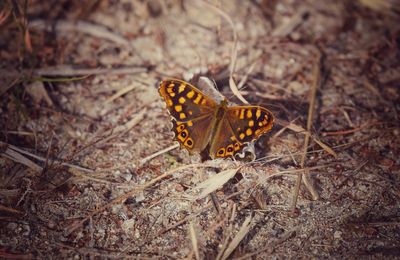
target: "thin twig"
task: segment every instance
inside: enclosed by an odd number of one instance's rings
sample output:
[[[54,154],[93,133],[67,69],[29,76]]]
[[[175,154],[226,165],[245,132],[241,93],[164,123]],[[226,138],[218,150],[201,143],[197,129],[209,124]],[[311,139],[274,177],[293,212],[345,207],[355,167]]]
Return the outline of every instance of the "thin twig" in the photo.
[[[140,166],[144,164],[150,160],[158,156],[168,152],[177,148],[179,148],[179,143],[175,143],[175,144],[168,147],[155,153],[148,156],[140,160],[139,165]]]
[[[149,70],[145,67],[134,66],[115,68],[75,68],[71,65],[59,65],[51,67],[43,68],[39,68],[31,70],[23,70],[19,71],[4,69],[0,69],[0,73],[3,77],[8,78],[21,77],[21,75],[46,76],[53,77],[57,76],[66,77],[80,76],[109,74],[114,75],[127,74],[131,75],[135,74],[144,73]],[[39,78],[38,80],[47,80]],[[0,93],[1,94],[7,90]],[[20,78],[17,79],[20,80]]]
[[[50,22],[45,20],[38,19],[30,21],[29,26],[31,28],[49,31],[53,31],[54,30],[58,32],[76,32],[76,31],[88,34],[95,37],[104,39],[123,45],[131,46],[131,42],[124,37],[118,34],[113,32],[104,26],[98,24],[90,23],[83,21],[78,21],[58,20],[54,22]]]
[[[8,146],[7,150],[9,148],[18,152],[29,156],[40,161],[45,162],[47,158],[36,155],[24,150],[17,147],[13,145],[7,144],[3,142],[0,141],[0,145],[1,144],[9,145]],[[52,161],[58,163],[59,163],[63,166],[64,166],[77,169],[85,172],[92,173],[94,172],[94,170],[82,167],[82,166],[75,165],[68,163],[62,162],[62,160],[53,159]],[[40,166],[40,170],[38,167],[38,171],[41,171],[42,169]]]
[[[318,51],[317,61],[314,67],[313,72],[314,78],[313,83],[311,87],[310,100],[307,121],[307,129],[308,133],[305,136],[303,146],[303,152],[300,163],[301,168],[304,168],[306,157],[307,159],[307,151],[309,143],[310,137],[310,133],[312,126],[314,110],[315,103],[317,90],[320,83],[320,73],[321,59],[321,55]],[[299,173],[296,182],[295,189],[293,193],[291,210],[294,215],[296,209],[296,205],[301,183],[302,181],[303,173]],[[315,200],[319,198],[318,194],[312,186],[308,181],[308,178],[304,178],[306,182],[305,184],[313,196]],[[308,174],[308,171],[303,172]]]

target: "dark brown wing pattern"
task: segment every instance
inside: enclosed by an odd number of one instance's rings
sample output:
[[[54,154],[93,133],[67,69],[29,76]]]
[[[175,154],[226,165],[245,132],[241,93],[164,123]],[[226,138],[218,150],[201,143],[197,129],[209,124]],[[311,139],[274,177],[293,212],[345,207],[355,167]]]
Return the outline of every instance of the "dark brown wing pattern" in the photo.
[[[175,140],[177,141],[184,147],[191,152],[199,152],[203,150],[209,141],[213,123],[214,112],[217,106],[215,102],[206,96],[199,90],[190,84],[181,80],[171,79],[161,81],[159,92],[166,102],[167,108],[173,119],[173,130],[175,134]]]
[[[211,146],[210,153],[213,157],[226,157],[233,156],[242,150],[244,144],[258,139],[262,135],[272,130],[274,118],[272,113],[263,107],[257,106],[235,106],[233,107],[228,107],[225,115],[222,120],[220,129],[217,130]]]

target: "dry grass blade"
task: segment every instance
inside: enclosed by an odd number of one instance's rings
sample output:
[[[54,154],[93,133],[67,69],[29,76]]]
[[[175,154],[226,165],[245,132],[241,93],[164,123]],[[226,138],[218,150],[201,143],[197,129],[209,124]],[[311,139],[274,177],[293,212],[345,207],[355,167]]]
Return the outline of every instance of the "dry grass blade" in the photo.
[[[122,45],[126,45],[130,46],[130,42],[124,37],[109,30],[105,27],[101,25],[86,22],[82,21],[76,21],[60,20],[56,21],[55,25],[47,21],[38,19],[30,22],[30,28],[37,28],[43,30],[51,31],[55,30],[58,32],[74,32],[78,31],[84,33],[100,38],[108,40]]]
[[[233,37],[233,43],[231,51],[231,57],[229,69],[229,84],[230,88],[235,96],[239,99],[245,104],[248,104],[248,102],[242,95],[239,91],[238,87],[235,82],[233,78],[233,75],[236,67],[237,55],[237,32],[234,24],[232,20],[228,14],[221,9],[207,1],[203,1],[205,4],[215,11],[220,15],[228,22],[232,29]]]
[[[189,225],[189,234],[191,241],[194,253],[197,260],[201,259],[200,256],[198,246],[198,241],[196,233],[193,222],[190,222]]]
[[[46,102],[49,107],[53,107],[53,103],[47,91],[44,86],[43,82],[39,81],[35,81],[25,87],[26,90],[29,95],[34,99],[36,103],[40,103],[43,99]]]
[[[328,153],[335,157],[336,158],[337,158],[337,154],[334,150],[324,143],[318,139],[314,137],[313,140],[322,148]]]
[[[9,143],[7,149],[11,148],[12,150],[10,151],[15,151],[29,156],[30,157],[40,161],[45,162],[46,160],[46,158],[33,154],[17,147],[13,145],[9,145]],[[77,169],[78,170],[90,173],[93,173],[94,171],[90,169],[68,163],[63,162],[60,160],[53,160],[53,162],[55,162],[59,163],[63,166],[64,166]],[[6,143],[0,141],[0,144],[8,145]],[[42,170],[42,169],[39,165],[40,169],[41,172]]]
[[[309,106],[307,121],[307,133],[305,136],[303,146],[303,154],[301,158],[300,164],[301,168],[304,168],[305,162],[307,155],[307,151],[309,143],[310,137],[310,131],[312,127],[312,123],[317,90],[319,86],[320,82],[320,73],[321,59],[321,55],[318,51],[318,56],[316,60],[317,61],[313,69],[313,83],[311,87],[310,99]],[[293,193],[291,209],[293,213],[295,212],[297,200],[303,176],[303,173],[299,173],[296,182],[295,189]],[[309,181],[308,173],[306,178],[304,178],[305,184],[308,189],[313,196],[314,200],[318,199],[318,194]]]
[[[10,15],[11,14],[11,10],[3,10],[1,11],[0,12],[0,26],[5,22]]]
[[[33,74],[40,76],[79,76],[92,75],[113,74],[135,74],[147,72],[147,68],[143,67],[133,66],[117,68],[75,68],[69,65],[59,65],[57,66],[44,68],[34,69]]]
[[[311,133],[300,126],[293,123],[294,122],[289,122],[279,119],[275,120],[277,124],[283,126],[283,128],[279,130],[276,134],[274,134],[273,138],[275,138],[282,134],[286,129],[289,129],[297,133],[301,133],[306,135],[310,135]],[[336,152],[332,151],[334,150],[321,141],[316,137],[315,136],[311,136],[313,140],[314,141],[324,150],[336,158],[337,156]]]
[[[7,147],[5,152],[1,154],[1,155],[18,163],[20,163],[24,165],[37,172],[40,172],[44,169],[26,157],[14,150],[9,147]]]
[[[230,77],[229,81],[229,85],[234,95],[239,99],[245,104],[249,104],[249,103],[242,95],[239,91],[238,87],[235,82],[233,78],[234,77]]]
[[[136,84],[132,84],[130,85],[125,87],[121,89],[120,90],[105,101],[106,104],[111,102],[125,94],[129,92],[138,87]],[[135,83],[137,83],[136,81]]]
[[[221,172],[209,178],[205,181],[199,184],[195,187],[194,186],[193,190],[202,190],[200,194],[196,196],[195,195],[195,200],[203,198],[212,192],[223,186],[223,185],[233,177],[234,177],[237,172],[240,169],[238,168],[234,169],[229,169]]]
[[[4,206],[0,204],[0,211],[9,212],[7,213],[16,214],[22,214],[24,213],[20,211],[9,207]]]
[[[31,37],[28,29],[26,27],[24,34],[24,40],[25,46],[28,52],[31,54],[33,53],[33,49],[32,44]]]
[[[176,149],[180,147],[180,145],[179,143],[175,143],[175,144],[168,147],[155,153],[148,156],[140,160],[139,165],[140,166],[144,164],[150,160],[154,158],[170,151]]]
[[[240,229],[236,235],[233,239],[229,244],[224,253],[221,259],[227,259],[230,255],[237,247],[250,230],[251,223],[252,217],[250,216],[248,216],[243,223]]]

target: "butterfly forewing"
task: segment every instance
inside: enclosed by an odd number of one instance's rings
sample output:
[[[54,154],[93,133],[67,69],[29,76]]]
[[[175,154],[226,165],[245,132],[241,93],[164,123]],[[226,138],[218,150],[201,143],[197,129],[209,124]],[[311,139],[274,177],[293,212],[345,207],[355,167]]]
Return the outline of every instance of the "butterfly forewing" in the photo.
[[[199,90],[190,84],[186,82],[174,79],[169,79],[161,82],[159,90],[160,95],[164,98],[168,109],[173,119],[173,132],[176,134],[174,139],[180,143],[181,147],[184,147],[191,152],[195,151],[198,152],[203,151],[209,141],[212,129],[214,112],[217,107],[216,103],[211,99],[206,96]]]
[[[160,95],[164,98],[168,109],[171,115],[175,120],[183,122],[187,122],[196,118],[204,116],[208,114],[213,114],[216,108],[216,103],[211,99],[206,96],[199,90],[190,84],[186,82],[174,79],[169,79],[161,82],[159,90]]]

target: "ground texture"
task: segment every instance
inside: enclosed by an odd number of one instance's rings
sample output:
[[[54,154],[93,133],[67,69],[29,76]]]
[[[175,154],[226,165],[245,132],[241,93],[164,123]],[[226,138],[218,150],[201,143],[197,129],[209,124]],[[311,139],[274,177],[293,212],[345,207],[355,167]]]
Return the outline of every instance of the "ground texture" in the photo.
[[[118,258],[209,259],[319,258],[400,257],[400,135],[399,120],[400,98],[400,3],[388,0],[330,1],[255,0],[187,1],[137,0],[45,1],[10,1],[0,2],[0,258],[27,259],[33,258],[108,259]],[[255,143],[256,161],[240,160],[210,160],[174,147],[169,115],[157,90],[159,82],[168,77],[180,78],[195,83],[201,75],[214,79],[221,93],[234,102],[242,103],[231,90],[230,75],[241,88],[240,94],[252,104],[265,106],[274,113],[276,120],[273,130]]]

